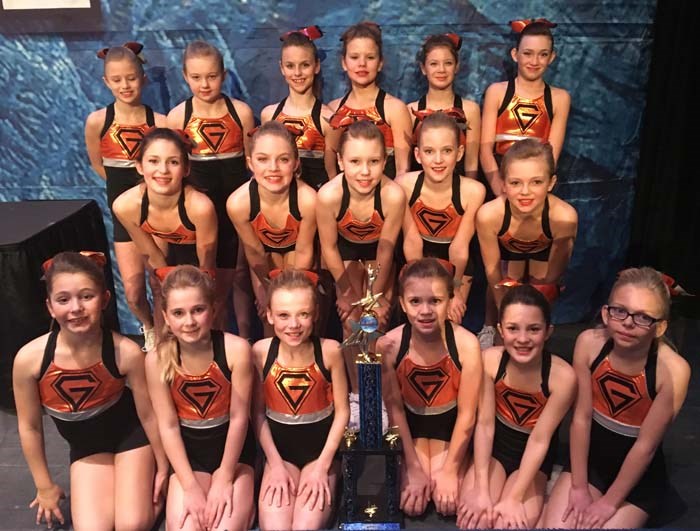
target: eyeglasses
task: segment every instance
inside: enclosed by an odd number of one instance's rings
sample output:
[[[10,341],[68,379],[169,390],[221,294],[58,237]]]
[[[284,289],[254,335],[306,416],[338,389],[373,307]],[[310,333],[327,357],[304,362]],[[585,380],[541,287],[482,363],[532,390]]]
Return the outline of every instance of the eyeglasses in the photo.
[[[615,306],[606,306],[607,314],[613,319],[619,321],[623,321],[627,319],[627,317],[631,317],[634,323],[638,326],[648,328],[657,322],[658,322],[664,319],[660,319],[654,318],[644,313],[631,313],[623,307]]]

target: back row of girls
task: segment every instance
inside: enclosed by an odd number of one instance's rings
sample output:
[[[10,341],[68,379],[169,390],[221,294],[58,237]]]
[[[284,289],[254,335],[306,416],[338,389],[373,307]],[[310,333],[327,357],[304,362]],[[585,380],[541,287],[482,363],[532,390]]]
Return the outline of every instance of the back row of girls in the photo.
[[[496,83],[487,90],[482,125],[478,105],[453,93],[461,40],[455,34],[433,35],[425,41],[418,56],[429,90],[421,99],[406,106],[400,100],[384,92],[376,82],[384,64],[380,26],[367,22],[354,25],[343,34],[341,62],[352,86],[347,95],[324,106],[318,98],[320,59],[314,41],[323,34],[315,26],[284,34],[279,68],[289,87],[289,97],[262,110],[261,121],[282,121],[293,135],[300,157],[300,177],[316,190],[338,171],[337,154],[342,130],[356,120],[374,121],[382,133],[387,157],[385,172],[389,179],[420,167],[413,152],[423,118],[439,108],[459,123],[463,170],[456,173],[476,178],[480,158],[489,186],[498,196],[503,189],[494,161],[516,140],[531,136],[552,143],[555,162],[563,143],[569,100],[565,91],[547,86],[542,76],[554,58],[553,39],[546,20],[526,24],[511,55],[518,66],[518,75],[507,83]],[[93,168],[107,180],[109,207],[121,192],[135,185],[140,176],[135,170],[141,138],[148,127],[165,125],[185,131],[194,145],[189,156],[191,162],[190,181],[213,202],[219,228],[216,249],[218,307],[224,307],[232,285],[236,291],[233,299],[240,331],[245,338],[251,336],[246,289],[246,267],[224,204],[231,193],[247,180],[244,156],[251,156],[249,134],[253,127],[253,113],[246,104],[221,93],[225,72],[221,53],[211,45],[197,40],[186,47],[182,70],[193,96],[173,109],[166,118],[141,103],[141,91],[145,77],[138,43],[102,50],[99,55],[105,60],[104,80],[116,99],[114,103],[90,115],[86,123],[86,143]],[[152,342],[154,325],[146,300],[144,275],[138,252],[117,215],[114,221],[115,251],[129,307],[142,323],[149,346]],[[169,238],[186,242],[187,236],[179,235]],[[441,224],[432,223],[428,231]]]
[[[249,529],[255,514],[256,437],[265,457],[257,506],[260,529],[316,529],[328,527],[339,473],[337,450],[349,417],[346,372],[338,343],[312,334],[318,314],[317,294],[312,277],[298,270],[286,270],[271,280],[266,316],[274,335],[251,346],[243,339],[214,329],[214,286],[209,274],[189,265],[173,268],[162,282],[164,327],[158,346],[144,358],[131,340],[102,328],[101,313],[109,298],[102,271],[105,261],[101,254],[66,252],[46,262],[47,308],[58,326],[20,349],[12,369],[21,443],[37,490],[37,521],[64,521],[61,487],[54,482],[46,458],[41,416],[42,407],[53,419],[70,446],[71,511],[74,530],[149,529],[162,506],[166,480],[168,529]],[[668,324],[669,294],[659,274],[648,268],[623,270],[601,312],[604,326],[581,333],[575,346],[574,368],[544,348],[552,329],[549,305],[542,294],[531,286],[515,286],[503,297],[498,324],[504,345],[480,352],[476,336],[446,318],[453,289],[451,274],[434,258],[410,263],[401,274],[398,297],[408,321],[382,337],[384,395],[391,422],[399,427],[405,453],[401,473],[401,508],[409,515],[421,515],[431,499],[440,514],[456,514],[461,528],[604,527],[642,527],[650,515],[657,513],[668,483],[660,441],[685,399],[690,373],[687,362],[662,338]],[[556,457],[558,426],[575,397],[570,458],[543,511],[545,486]]]

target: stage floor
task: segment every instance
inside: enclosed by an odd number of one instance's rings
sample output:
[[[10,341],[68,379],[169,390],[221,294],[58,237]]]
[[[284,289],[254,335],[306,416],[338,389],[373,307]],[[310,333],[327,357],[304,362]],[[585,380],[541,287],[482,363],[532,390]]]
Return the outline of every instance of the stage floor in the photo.
[[[691,364],[693,371],[690,388],[684,407],[666,437],[664,445],[672,483],[689,507],[685,514],[665,527],[672,528],[700,528],[700,507],[696,504],[700,497],[700,483],[697,479],[700,475],[700,425],[697,421],[700,416],[700,359],[697,352],[700,341],[700,321],[680,318],[674,322],[670,336]],[[23,457],[18,438],[16,418],[12,413],[0,409],[0,530],[33,531],[41,529],[34,525],[35,512],[27,508],[35,493],[29,472]],[[69,482],[68,463],[68,447],[58,434],[51,420],[45,417],[45,428],[48,460],[54,480],[67,490]],[[551,347],[553,351],[569,357],[577,334],[582,329],[582,325],[563,325],[556,328]],[[442,520],[433,513],[420,521],[406,521],[406,529],[430,528],[435,529],[454,529],[454,522]],[[164,523],[159,529],[165,530]]]

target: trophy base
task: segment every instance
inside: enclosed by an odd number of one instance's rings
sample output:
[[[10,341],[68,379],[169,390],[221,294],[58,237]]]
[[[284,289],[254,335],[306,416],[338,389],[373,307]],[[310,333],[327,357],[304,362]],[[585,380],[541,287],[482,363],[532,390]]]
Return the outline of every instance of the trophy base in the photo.
[[[401,530],[401,524],[397,523],[377,523],[357,522],[354,523],[344,523],[340,525],[340,528],[346,531],[367,531],[396,530]]]

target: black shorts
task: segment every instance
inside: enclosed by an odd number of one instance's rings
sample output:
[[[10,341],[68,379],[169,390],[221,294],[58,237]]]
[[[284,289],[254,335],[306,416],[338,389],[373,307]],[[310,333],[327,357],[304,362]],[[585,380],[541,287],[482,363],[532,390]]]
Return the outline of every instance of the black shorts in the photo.
[[[148,440],[137,415],[132,393],[130,389],[125,388],[118,402],[98,416],[79,421],[64,421],[53,418],[59,432],[69,444],[70,450],[70,463],[95,454],[104,453],[116,454],[149,445]]]
[[[168,266],[187,265],[199,266],[199,260],[197,254],[197,248],[195,243],[189,244],[178,244],[168,243],[167,250],[166,262]]]
[[[189,462],[193,471],[199,471],[211,474],[219,468],[223,457],[229,426],[228,421],[227,423],[212,428],[196,429],[181,426],[181,435]],[[254,468],[257,451],[256,443],[249,423],[244,443],[238,462]]]
[[[525,450],[529,436],[529,434],[518,431],[506,425],[496,418],[492,455],[503,467],[508,477],[515,471],[519,469],[521,464],[521,460]],[[547,453],[539,469],[548,478],[550,477],[556,458],[558,446],[558,428],[552,436]]]
[[[420,415],[412,412],[406,408],[404,408],[408,425],[413,439],[420,438],[434,439],[449,442],[451,439],[457,416],[457,406],[443,413],[436,415]]]
[[[323,158],[319,158],[301,157],[301,180],[305,183],[312,187],[317,191],[329,180],[325,167]]]
[[[208,196],[214,205],[218,222],[217,255],[216,267],[231,269],[235,268],[237,260],[238,244],[238,236],[226,211],[226,203],[228,198],[236,189],[249,180],[244,156],[234,158],[208,161],[192,161],[190,174],[188,178],[189,183]]]
[[[112,206],[115,199],[125,191],[137,185],[142,179],[142,177],[135,168],[123,168],[105,167],[106,177],[106,186],[108,205],[112,214],[113,226],[113,236],[114,242],[128,242],[132,241],[130,236],[124,227],[114,213]]]
[[[275,445],[282,459],[294,465],[301,470],[305,465],[319,457],[326,443],[334,417],[334,413],[327,417],[317,422],[304,424],[284,424],[267,418]]]

